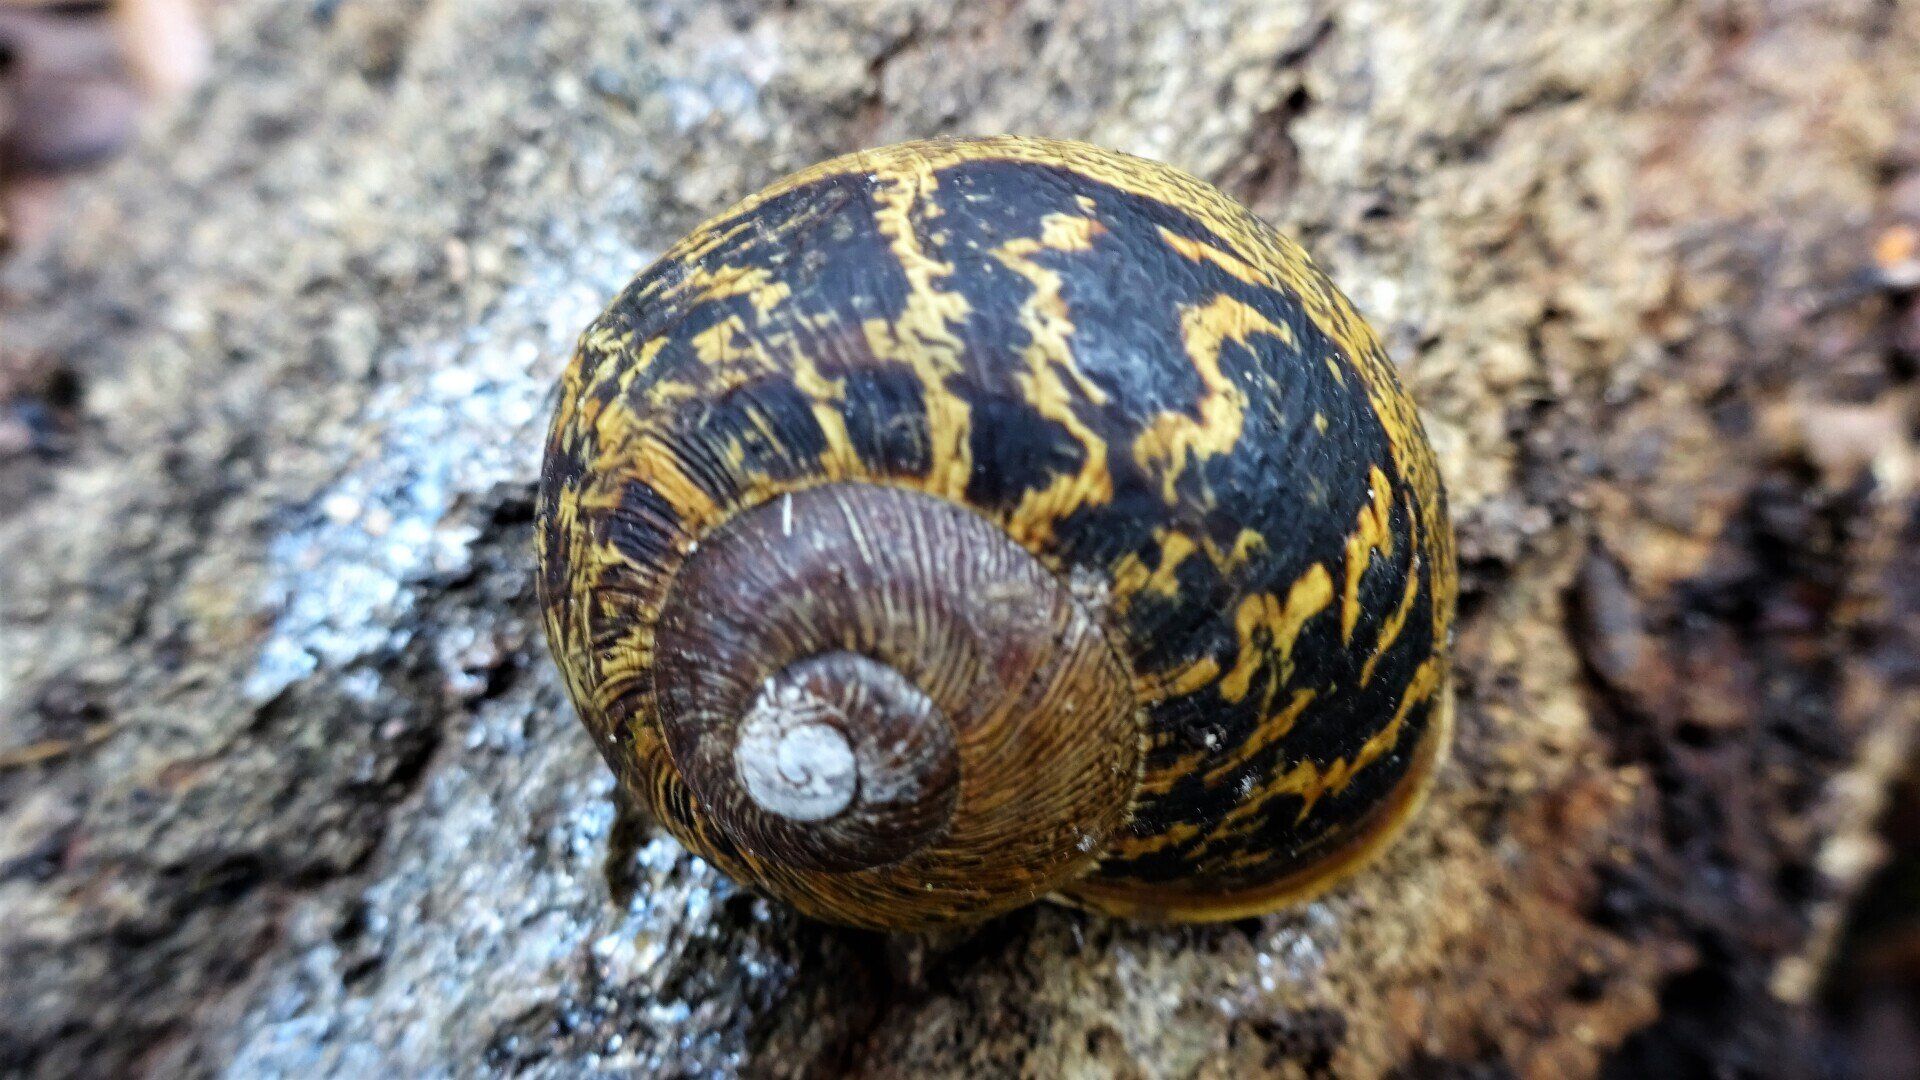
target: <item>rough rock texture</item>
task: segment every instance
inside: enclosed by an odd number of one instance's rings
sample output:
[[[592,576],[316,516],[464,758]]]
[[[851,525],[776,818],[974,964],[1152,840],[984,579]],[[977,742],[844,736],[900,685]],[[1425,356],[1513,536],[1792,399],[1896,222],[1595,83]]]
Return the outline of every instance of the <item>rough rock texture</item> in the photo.
[[[1848,1067],[1804,1009],[1874,851],[1871,820],[1920,718],[1920,503],[1915,502],[1920,194],[1920,6],[1887,2],[1641,3],[1624,0],[1066,0],[953,5],[942,0],[315,0],[224,4],[214,79],[125,163],[73,195],[61,244],[0,273],[0,370],[54,371],[72,422],[0,473],[0,1073],[32,1075],[997,1075],[1828,1075]],[[1304,910],[1209,928],[1152,928],[1041,907],[944,939],[892,939],[819,927],[735,889],[660,836],[601,873],[616,828],[607,775],[566,706],[539,639],[529,580],[531,492],[550,382],[600,302],[698,218],[779,173],[851,147],[932,133],[1006,131],[1078,137],[1171,161],[1218,180],[1305,241],[1390,340],[1442,454],[1465,554],[1459,745],[1428,815],[1381,866]]]

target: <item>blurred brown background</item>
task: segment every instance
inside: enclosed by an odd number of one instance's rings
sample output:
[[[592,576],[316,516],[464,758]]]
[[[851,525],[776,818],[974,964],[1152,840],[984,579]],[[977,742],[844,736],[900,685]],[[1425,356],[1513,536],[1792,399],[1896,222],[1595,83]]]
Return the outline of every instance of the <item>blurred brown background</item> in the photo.
[[[1920,512],[1915,393],[1920,327],[1920,5],[1890,1],[1372,0],[783,0],[347,0],[0,4],[0,551],[0,1075],[788,1075],[1909,1077],[1920,1075]],[[1042,906],[951,937],[893,939],[820,927],[742,892],[643,825],[637,857],[610,862],[609,778],[567,708],[542,647],[529,585],[531,496],[551,381],[603,300],[700,218],[783,172],[855,147],[933,134],[1007,131],[1084,139],[1179,164],[1218,183],[1303,241],[1381,331],[1425,414],[1459,522],[1464,577],[1459,744],[1429,813],[1383,864],[1302,910],[1217,927],[1150,928]]]

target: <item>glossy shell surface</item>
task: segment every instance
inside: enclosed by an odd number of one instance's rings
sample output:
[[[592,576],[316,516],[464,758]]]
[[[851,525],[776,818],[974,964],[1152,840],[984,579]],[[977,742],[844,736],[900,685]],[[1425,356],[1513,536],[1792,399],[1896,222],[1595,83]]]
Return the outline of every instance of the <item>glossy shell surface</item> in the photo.
[[[1302,250],[1208,184],[1166,166],[1080,144],[1012,137],[905,144],[839,158],[783,180],[701,226],[631,284],[585,334],[566,373],[543,474],[540,508],[541,593],[551,642],[574,702],[623,781],[680,838],[730,871],[757,880],[754,858],[705,825],[659,731],[654,666],[659,614],[677,573],[709,533],[780,496],[838,482],[893,486],[951,502],[990,522],[1067,586],[1099,621],[1132,686],[1140,751],[1131,805],[1066,896],[1104,910],[1147,917],[1216,918],[1261,911],[1312,892],[1379,848],[1416,807],[1443,752],[1449,727],[1448,642],[1456,592],[1453,542],[1431,449],[1375,335]]]

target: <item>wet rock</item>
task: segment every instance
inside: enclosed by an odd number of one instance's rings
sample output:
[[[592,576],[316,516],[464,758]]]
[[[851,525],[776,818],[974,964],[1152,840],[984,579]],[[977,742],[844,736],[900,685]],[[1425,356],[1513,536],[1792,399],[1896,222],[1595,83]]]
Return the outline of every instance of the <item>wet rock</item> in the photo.
[[[1588,1074],[1710,1062],[1789,1073],[1814,1066],[1805,1002],[1869,860],[1854,857],[1915,724],[1913,543],[1912,304],[1897,288],[1846,289],[1877,264],[1860,230],[1911,187],[1920,29],[1911,9],[1830,3],[1769,14],[1566,3],[1042,3],[1008,16],[998,5],[477,0],[293,5],[235,0],[220,7],[215,80],[128,160],[70,194],[59,244],[0,270],[1,349],[30,351],[84,384],[63,454],[20,456],[32,476],[0,516],[0,751],[61,738],[64,752],[0,768],[0,1072],[40,1075],[959,1075]],[[1137,926],[1043,906],[949,938],[904,942],[817,926],[738,890],[639,821],[616,826],[608,774],[567,708],[537,630],[528,513],[552,381],[603,300],[700,218],[783,171],[859,145],[939,132],[1020,131],[1087,138],[1217,176],[1309,245],[1383,332],[1427,415],[1470,556],[1460,641],[1460,744],[1422,823],[1379,867],[1301,910],[1209,928]]]

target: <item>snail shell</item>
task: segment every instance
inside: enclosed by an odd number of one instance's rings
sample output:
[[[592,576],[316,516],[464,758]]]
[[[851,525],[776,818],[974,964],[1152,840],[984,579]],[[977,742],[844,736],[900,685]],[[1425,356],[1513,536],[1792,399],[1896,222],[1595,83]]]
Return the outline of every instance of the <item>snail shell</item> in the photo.
[[[904,144],[836,159],[780,181],[701,226],[631,284],[584,334],[567,370],[543,465],[539,518],[540,591],[551,645],[574,704],[621,782],[683,842],[730,874],[825,920],[900,929],[983,917],[1048,895],[1123,916],[1207,920],[1263,912],[1315,893],[1386,845],[1419,805],[1449,739],[1448,646],[1456,589],[1452,534],[1432,455],[1414,409],[1371,330],[1303,252],[1210,185],[1165,166],[1080,144],[1011,137]]]

